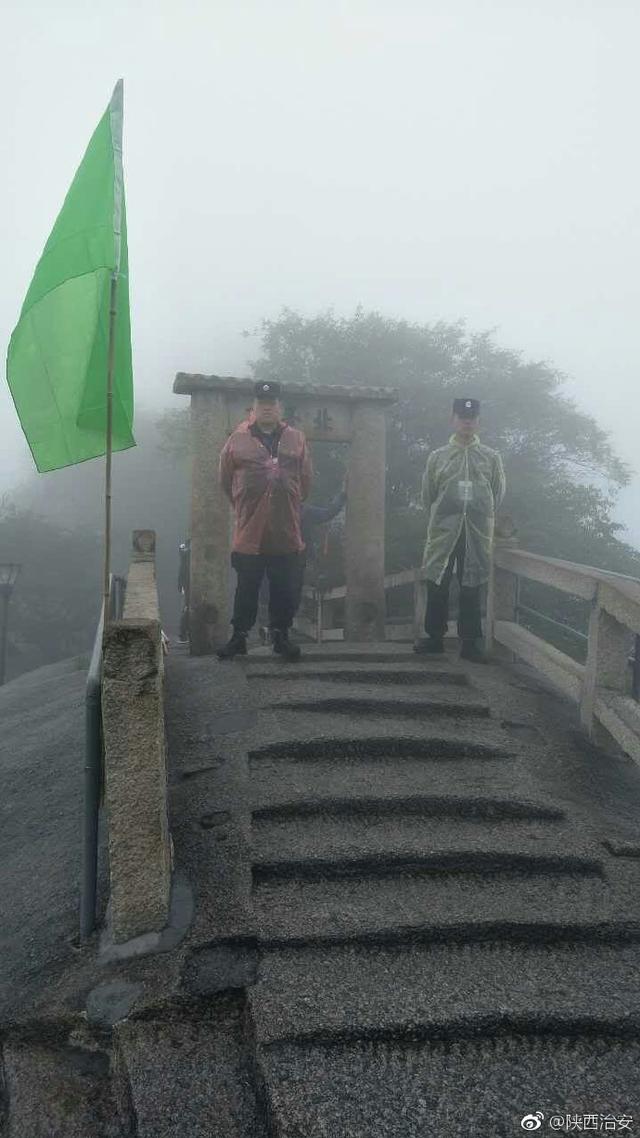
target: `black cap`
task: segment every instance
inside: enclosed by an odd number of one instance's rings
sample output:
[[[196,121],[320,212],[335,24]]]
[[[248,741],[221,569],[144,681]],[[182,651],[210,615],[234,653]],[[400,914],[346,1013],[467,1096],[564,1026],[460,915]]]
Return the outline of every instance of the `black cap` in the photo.
[[[453,400],[453,413],[457,415],[461,418],[468,418],[470,419],[478,417],[480,409],[480,403],[477,399],[467,398],[459,398]]]
[[[281,392],[281,387],[279,383],[274,381],[260,381],[254,384],[254,395],[257,400],[274,401],[280,398]]]

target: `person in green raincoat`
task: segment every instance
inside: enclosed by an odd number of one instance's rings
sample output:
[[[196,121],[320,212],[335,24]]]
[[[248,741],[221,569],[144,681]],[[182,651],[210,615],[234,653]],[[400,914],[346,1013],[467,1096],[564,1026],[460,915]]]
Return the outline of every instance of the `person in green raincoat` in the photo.
[[[442,654],[448,622],[449,588],[455,568],[460,586],[458,630],[461,641],[461,657],[483,663],[480,590],[489,577],[495,514],[505,494],[505,477],[502,461],[498,452],[480,443],[477,433],[480,405],[474,398],[454,399],[452,424],[454,432],[447,445],[433,451],[429,457],[422,484],[422,501],[428,516],[428,529],[423,564],[427,571],[427,606],[425,622],[426,639],[416,642],[413,650],[420,654]]]

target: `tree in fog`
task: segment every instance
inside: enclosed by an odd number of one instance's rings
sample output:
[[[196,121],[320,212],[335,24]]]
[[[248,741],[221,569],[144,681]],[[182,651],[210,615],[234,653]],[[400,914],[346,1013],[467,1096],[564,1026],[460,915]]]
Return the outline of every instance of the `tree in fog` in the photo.
[[[425,536],[425,518],[419,507],[419,487],[429,451],[448,441],[452,398],[468,394],[481,400],[481,439],[503,454],[509,487],[503,510],[515,519],[522,546],[540,553],[630,573],[640,573],[640,555],[618,538],[622,528],[611,517],[618,490],[629,481],[630,471],[617,456],[605,431],[562,393],[563,375],[546,362],[525,360],[520,353],[499,347],[491,333],[469,334],[462,323],[415,324],[359,310],[349,319],[329,312],[310,319],[288,309],[277,319],[263,323],[262,354],[252,365],[257,379],[278,378],[286,387],[287,382],[395,387],[400,401],[390,409],[387,439],[387,569],[391,571],[419,563]],[[341,454],[317,446],[315,458],[320,482],[332,491],[339,483]]]
[[[429,450],[447,441],[452,397],[469,394],[482,400],[481,438],[502,452],[510,488],[502,510],[515,518],[521,545],[533,551],[640,576],[640,554],[619,538],[621,527],[611,519],[617,491],[628,481],[629,471],[617,456],[605,432],[562,394],[563,376],[548,363],[527,361],[519,353],[501,348],[491,334],[469,334],[462,323],[419,325],[360,311],[348,319],[327,313],[310,319],[286,310],[278,319],[264,322],[261,354],[251,367],[256,378],[277,378],[284,382],[395,387],[401,398],[389,411],[387,458],[386,564],[388,572],[417,565],[421,559],[427,523],[419,501],[420,482]],[[13,673],[90,649],[100,606],[104,478],[104,463],[96,461],[33,478],[14,493],[14,505],[0,513],[0,548],[4,560],[22,560],[25,566],[12,606],[11,660]],[[113,568],[126,573],[132,528],[155,528],[158,537],[157,570],[163,621],[168,632],[176,632],[180,601],[177,594],[178,544],[189,533],[189,410],[179,403],[159,416],[144,411],[136,417],[137,446],[114,459]],[[324,502],[340,488],[348,459],[348,446],[314,443],[314,502]],[[340,518],[330,528],[325,574],[330,585],[344,580]],[[545,611],[580,624],[569,598],[544,597]]]

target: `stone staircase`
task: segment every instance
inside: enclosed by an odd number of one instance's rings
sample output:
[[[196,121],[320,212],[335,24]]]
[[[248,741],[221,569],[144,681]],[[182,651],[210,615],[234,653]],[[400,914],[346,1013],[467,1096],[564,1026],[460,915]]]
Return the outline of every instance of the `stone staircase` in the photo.
[[[70,1022],[4,1040],[4,1115],[0,1114],[1,1138],[435,1138],[507,1138],[521,1132],[522,1116],[539,1110],[551,1115],[633,1116],[640,1130],[640,858],[613,856],[610,839],[544,782],[549,743],[530,724],[497,714],[490,694],[501,669],[464,666],[451,658],[424,661],[403,646],[308,648],[299,666],[287,666],[262,649],[240,664],[184,661],[183,693],[231,682],[247,686],[260,723],[245,747],[213,733],[205,696],[201,718],[182,700],[181,730],[192,742],[174,792],[203,813],[184,820],[175,842],[212,843],[205,877],[195,882],[197,939],[180,958],[174,996],[163,1006],[150,1002],[101,1026]],[[247,924],[208,934],[204,917],[217,911],[207,891],[229,852],[235,819],[242,819]],[[221,800],[226,758],[234,754],[246,772],[234,799]],[[172,968],[169,955],[151,962],[157,971]],[[205,827],[202,819],[220,814],[225,825]],[[216,695],[227,717],[236,712]]]
[[[536,747],[517,743],[493,717],[470,669],[396,650],[370,653],[346,648],[341,652],[313,648],[296,671],[269,660],[249,662],[246,675],[259,703],[273,714],[282,738],[251,751],[252,869],[255,918],[261,953],[260,975],[248,995],[274,1135],[326,1135],[513,1135],[529,1111],[630,1111],[638,1102],[638,1032],[640,1028],[638,867],[608,858],[605,848],[536,784]]]

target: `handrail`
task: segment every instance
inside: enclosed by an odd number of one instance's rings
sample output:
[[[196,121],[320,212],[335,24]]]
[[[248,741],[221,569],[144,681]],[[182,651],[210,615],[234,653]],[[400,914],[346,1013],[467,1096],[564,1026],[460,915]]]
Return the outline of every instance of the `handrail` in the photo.
[[[497,542],[494,552],[494,566],[590,601],[594,598],[598,583],[602,583],[621,595],[625,601],[640,605],[640,580],[631,576],[533,553],[513,546],[503,546]],[[384,590],[427,581],[427,571],[424,565],[384,575]],[[329,601],[345,599],[347,591],[346,585],[341,585],[322,592],[323,601]],[[317,596],[317,591],[314,587],[304,586],[303,595],[310,600]]]
[[[84,776],[83,854],[80,906],[80,935],[83,940],[90,936],[95,926],[97,882],[98,838],[99,815],[103,775],[103,751],[101,709],[102,671],[102,652],[104,629],[104,606],[102,604],[85,687],[85,751]],[[112,619],[120,619],[124,610],[125,579],[111,574],[110,579],[110,615]]]
[[[598,583],[606,585],[615,593],[619,593],[624,602],[639,606],[638,618],[640,622],[640,580],[631,576],[533,553],[514,547],[503,547],[497,544],[494,553],[494,566],[587,600],[594,600]],[[422,566],[385,575],[384,582],[385,590],[417,583],[427,580],[427,570]],[[345,599],[347,590],[345,584],[323,592],[323,602]],[[305,587],[304,595],[310,599],[316,596],[316,589]]]
[[[591,601],[595,598],[599,583],[605,586],[624,604],[638,607],[637,619],[640,627],[640,580],[626,575],[532,553],[515,547],[505,547],[497,544],[494,553],[494,563],[496,567],[552,587],[575,596]]]
[[[527,552],[514,546],[496,544],[493,572],[489,596],[487,627],[487,642],[489,647],[494,640],[543,673],[579,704],[581,726],[593,737],[599,724],[636,760],[640,760],[640,580],[629,576]],[[546,641],[521,627],[517,621],[519,611],[524,609],[519,600],[518,582],[522,577],[590,602],[586,663],[578,668],[571,657],[550,646]],[[552,620],[540,612],[542,620]]]
[[[526,561],[532,565],[543,562],[551,566],[570,571],[592,579],[605,580],[615,579],[621,582],[629,582],[640,589],[640,580],[630,575],[556,558],[531,552],[514,545],[508,546],[498,543],[494,551],[496,565],[513,559]]]

